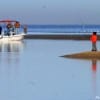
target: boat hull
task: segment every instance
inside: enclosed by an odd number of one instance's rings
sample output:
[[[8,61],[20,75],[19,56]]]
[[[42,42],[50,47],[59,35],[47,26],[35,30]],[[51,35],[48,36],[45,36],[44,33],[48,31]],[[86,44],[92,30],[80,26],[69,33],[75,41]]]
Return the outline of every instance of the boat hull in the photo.
[[[20,41],[24,39],[24,34],[17,34],[17,35],[5,36],[0,36],[0,41]]]

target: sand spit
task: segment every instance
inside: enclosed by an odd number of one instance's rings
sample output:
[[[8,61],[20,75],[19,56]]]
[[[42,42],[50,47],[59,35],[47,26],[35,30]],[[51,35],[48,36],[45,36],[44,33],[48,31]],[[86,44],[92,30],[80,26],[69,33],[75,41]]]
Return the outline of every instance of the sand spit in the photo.
[[[73,58],[76,59],[74,58],[79,59],[96,59],[100,60],[100,51],[87,51],[85,52],[76,53],[74,54],[70,54],[62,56],[61,57]]]

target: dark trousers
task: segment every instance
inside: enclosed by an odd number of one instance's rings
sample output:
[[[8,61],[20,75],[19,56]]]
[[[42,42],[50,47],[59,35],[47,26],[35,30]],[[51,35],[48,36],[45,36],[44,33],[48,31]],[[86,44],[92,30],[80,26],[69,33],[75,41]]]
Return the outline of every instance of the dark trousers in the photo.
[[[97,51],[96,42],[92,42],[92,51]]]

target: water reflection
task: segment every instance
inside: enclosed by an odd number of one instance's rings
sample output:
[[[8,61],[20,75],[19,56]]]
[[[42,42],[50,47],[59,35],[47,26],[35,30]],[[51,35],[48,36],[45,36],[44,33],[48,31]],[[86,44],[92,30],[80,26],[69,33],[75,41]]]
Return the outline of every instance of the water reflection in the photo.
[[[21,51],[22,53],[24,43],[20,41],[12,41],[10,42],[0,42],[0,64],[4,64],[3,65],[7,63],[8,64],[10,64],[12,62],[17,62],[18,63],[21,53],[20,55]]]
[[[97,100],[99,96],[97,96],[97,82],[96,84],[97,80],[96,78],[97,68],[97,60],[96,59],[92,59],[92,81],[93,85],[92,83],[93,91],[93,95],[92,100]],[[98,99],[100,100],[100,98]]]
[[[96,59],[92,59],[92,69],[94,76],[96,74],[97,66],[97,60]]]
[[[10,41],[12,42],[8,41],[10,42],[0,42],[0,52],[20,52],[20,50],[21,50],[23,46],[23,42],[21,41]]]

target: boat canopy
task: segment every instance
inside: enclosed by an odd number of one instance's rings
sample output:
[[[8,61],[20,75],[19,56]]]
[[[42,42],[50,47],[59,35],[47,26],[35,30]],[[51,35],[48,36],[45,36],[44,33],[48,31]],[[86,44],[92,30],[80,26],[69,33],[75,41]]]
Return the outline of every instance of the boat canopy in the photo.
[[[0,20],[0,23],[9,23],[14,22],[18,22],[20,21],[12,20]]]

